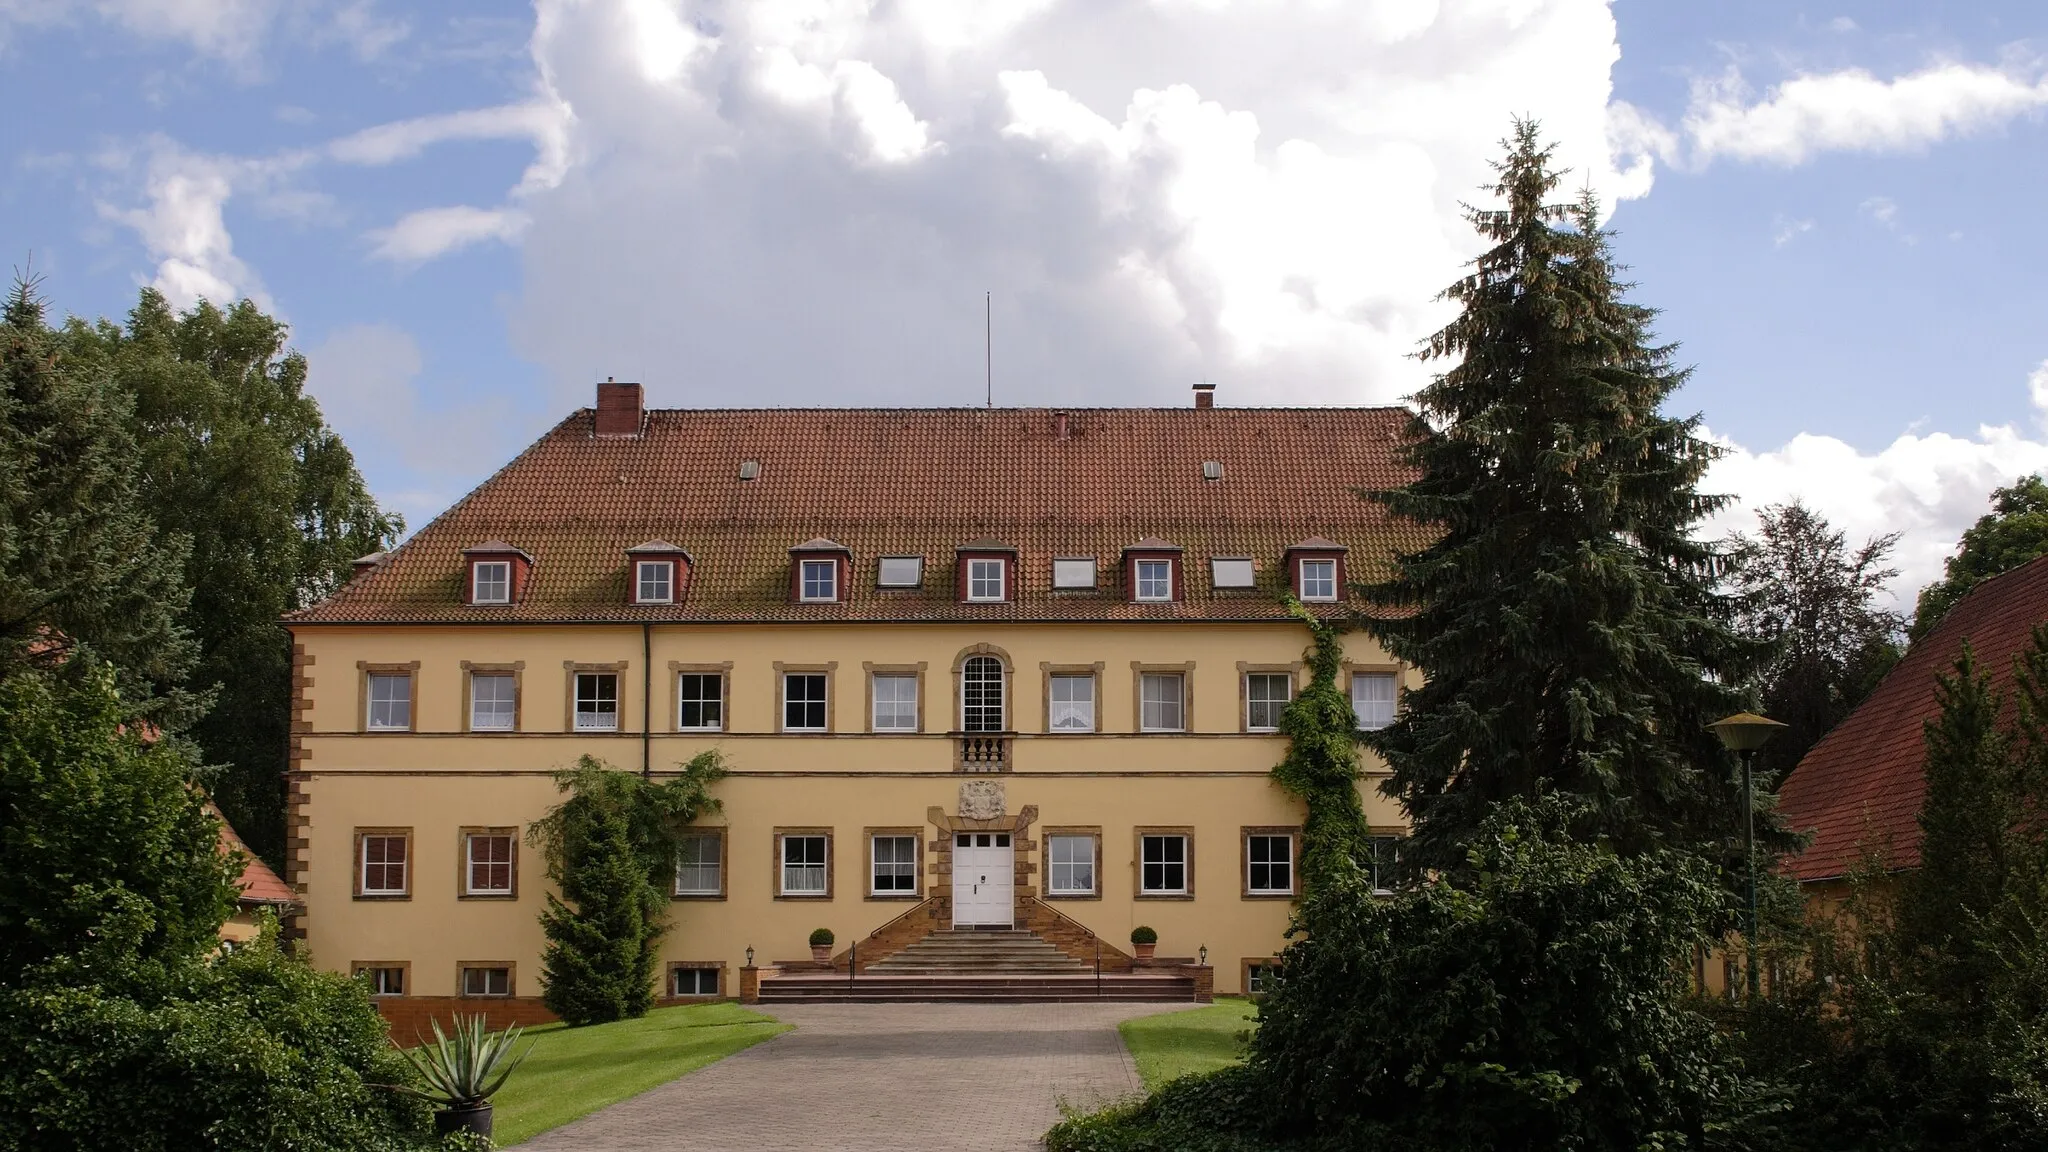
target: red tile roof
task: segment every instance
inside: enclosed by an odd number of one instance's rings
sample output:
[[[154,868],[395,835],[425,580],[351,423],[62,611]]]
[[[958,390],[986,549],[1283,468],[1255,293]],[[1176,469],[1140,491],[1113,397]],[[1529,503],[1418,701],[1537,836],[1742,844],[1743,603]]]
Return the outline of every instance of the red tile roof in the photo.
[[[1067,410],[1063,437],[1057,412],[1045,409],[893,409],[654,410],[639,437],[597,438],[589,408],[572,415],[386,558],[323,601],[287,618],[293,624],[373,622],[1016,620],[1061,619],[1271,619],[1279,616],[1280,556],[1293,542],[1320,535],[1350,546],[1357,576],[1368,577],[1397,549],[1419,548],[1424,536],[1353,494],[1356,487],[1396,485],[1408,477],[1396,454],[1410,415],[1401,408]],[[1190,556],[1253,556],[1268,574],[1260,591],[1216,592],[1192,577],[1182,602],[1132,604],[1110,591],[1051,591],[1052,557],[1094,556],[1107,567],[1148,536],[1186,549]],[[530,554],[534,564],[521,601],[510,605],[465,605],[463,551],[495,537]],[[1019,550],[1018,596],[1002,603],[961,603],[950,558],[966,543],[993,537]],[[650,538],[674,542],[695,558],[687,589],[676,605],[630,605],[626,549]],[[852,586],[844,603],[790,603],[790,553],[823,542],[841,542],[854,558]],[[917,590],[877,590],[874,564],[883,555],[925,556],[927,579]],[[1225,461],[1224,480],[1203,480],[1203,460]],[[758,479],[738,479],[742,460],[762,461]]]
[[[246,845],[218,809],[209,805],[219,822],[218,848],[221,853],[240,852],[246,862],[239,883],[241,891],[240,902],[244,904],[292,904],[298,902],[294,891],[280,879],[273,870],[248,849]]]
[[[2048,556],[1981,583],[1948,611],[1932,632],[1914,645],[1867,699],[1802,758],[1780,788],[1780,807],[1791,829],[1816,833],[1806,852],[1786,862],[1786,872],[1804,882],[1847,876],[1861,861],[1865,845],[1886,848],[1890,867],[1911,868],[1919,863],[1919,814],[1925,792],[1923,722],[1936,716],[1935,675],[1951,672],[1966,639],[1993,683],[2010,688],[2013,658],[2029,648],[2033,626],[2048,621]]]

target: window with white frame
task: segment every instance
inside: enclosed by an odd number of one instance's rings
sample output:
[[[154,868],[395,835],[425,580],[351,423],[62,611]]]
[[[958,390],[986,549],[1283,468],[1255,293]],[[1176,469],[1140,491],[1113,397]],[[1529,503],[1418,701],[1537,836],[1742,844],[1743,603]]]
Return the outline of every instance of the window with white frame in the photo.
[[[674,562],[667,560],[642,560],[636,562],[637,603],[646,604],[663,604],[672,602],[674,595]]]
[[[1092,732],[1096,729],[1095,696],[1096,677],[1091,673],[1052,673],[1049,682],[1050,703],[1049,728],[1056,732]]]
[[[1006,561],[995,558],[982,559],[971,559],[967,560],[968,597],[969,601],[1000,601],[1005,599],[1006,585]]]
[[[1401,838],[1396,836],[1375,836],[1368,839],[1368,851],[1373,891],[1377,894],[1389,894],[1396,884]]]
[[[675,997],[719,996],[719,969],[710,967],[677,967],[672,970],[671,995]]]
[[[470,676],[471,698],[470,727],[472,731],[512,731],[516,722],[516,681],[513,673],[497,672],[474,672]]]
[[[1177,732],[1185,729],[1184,700],[1185,678],[1181,673],[1145,672],[1140,676],[1140,727],[1143,732]]]
[[[404,895],[408,893],[409,836],[403,833],[361,834],[359,853],[360,893],[367,896],[382,895]]]
[[[678,848],[678,860],[674,894],[680,896],[718,896],[723,894],[722,873],[722,834],[717,832],[693,832],[682,835]]]
[[[907,557],[881,557],[878,564],[877,585],[883,588],[916,588],[921,584],[922,557],[911,556]]]
[[[401,731],[411,729],[411,696],[412,678],[410,672],[372,672],[367,675],[367,728],[374,731]]]
[[[358,966],[354,974],[366,977],[369,985],[369,993],[374,997],[401,996],[405,995],[405,968],[401,966]]]
[[[986,655],[967,658],[962,667],[962,730],[968,732],[1000,732],[1005,730],[1005,672],[1000,660]]]
[[[1247,873],[1246,890],[1253,895],[1274,895],[1293,894],[1293,837],[1285,833],[1272,834],[1255,833],[1247,835],[1246,848]]]
[[[1269,962],[1253,962],[1247,966],[1247,975],[1246,994],[1255,996],[1268,994],[1275,990],[1279,969],[1277,963]]]
[[[1292,675],[1283,673],[1248,673],[1245,677],[1246,727],[1254,731],[1272,731],[1279,727],[1281,716],[1291,697]]]
[[[827,675],[821,672],[791,672],[784,675],[783,726],[784,731],[825,731],[827,726]]]
[[[466,876],[466,895],[510,895],[514,892],[513,835],[508,832],[482,832],[465,834]]]
[[[908,835],[877,835],[872,838],[871,890],[874,895],[910,894],[916,892],[916,837]]]
[[[1396,676],[1390,672],[1354,672],[1350,684],[1351,702],[1360,730],[1376,730],[1390,726],[1395,720],[1396,690]]]
[[[618,674],[611,672],[579,672],[575,674],[574,728],[579,731],[611,731],[618,729]]]
[[[1092,557],[1054,558],[1053,565],[1053,585],[1054,589],[1077,590],[1093,589],[1096,584],[1096,560]]]
[[[511,561],[476,561],[471,564],[472,582],[472,604],[503,604],[511,602]]]
[[[837,585],[839,562],[835,558],[800,561],[800,598],[805,601],[835,601],[839,598]]]
[[[678,704],[677,725],[679,729],[698,731],[721,731],[724,691],[724,675],[719,673],[684,672],[678,674]]]
[[[1140,601],[1169,601],[1173,598],[1172,561],[1161,559],[1135,561],[1135,598]]]
[[[801,835],[791,834],[782,836],[781,895],[823,896],[827,891],[828,841],[824,835],[808,834]]]
[[[461,996],[470,998],[485,997],[508,997],[511,993],[511,969],[504,966],[464,966],[461,970]]]
[[[1331,559],[1301,559],[1299,563],[1300,598],[1307,601],[1333,601],[1337,599],[1336,560]]]
[[[872,729],[878,732],[915,732],[918,727],[918,677],[913,673],[878,673],[873,674],[871,680],[873,698]]]
[[[1047,838],[1047,857],[1049,862],[1050,892],[1059,895],[1092,895],[1096,889],[1095,837],[1091,835],[1052,835]]]
[[[1253,561],[1248,558],[1215,557],[1211,559],[1212,587],[1219,589],[1248,589],[1255,586],[1255,575]]]
[[[1141,893],[1164,895],[1184,894],[1187,890],[1187,860],[1188,837],[1180,834],[1146,834],[1141,837]]]

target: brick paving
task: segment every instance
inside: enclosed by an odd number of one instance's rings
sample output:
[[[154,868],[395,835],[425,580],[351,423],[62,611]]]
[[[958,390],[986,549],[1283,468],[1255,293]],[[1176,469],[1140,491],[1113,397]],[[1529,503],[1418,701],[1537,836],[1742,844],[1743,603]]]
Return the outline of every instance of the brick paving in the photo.
[[[1084,1107],[1136,1093],[1142,1086],[1115,1026],[1122,1020],[1192,1005],[1143,1003],[936,1004],[810,1004],[777,1006],[772,1014],[796,1029],[518,1146],[531,1152],[608,1152],[612,1150],[669,1149],[695,1152],[888,1149],[892,1152],[1004,1152],[1037,1149],[1042,1133],[1058,1119],[1060,1101]]]

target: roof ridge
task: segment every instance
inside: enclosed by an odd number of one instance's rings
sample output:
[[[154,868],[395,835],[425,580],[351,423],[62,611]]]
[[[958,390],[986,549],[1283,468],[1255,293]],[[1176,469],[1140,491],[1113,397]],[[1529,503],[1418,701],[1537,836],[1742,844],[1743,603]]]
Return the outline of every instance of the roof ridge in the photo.
[[[1371,405],[1338,404],[1258,405],[1231,405],[1203,409],[1179,405],[1044,405],[991,407],[970,405],[924,406],[806,405],[732,407],[647,407],[647,414],[700,412],[719,413],[773,413],[780,414],[810,412],[854,413],[997,413],[1180,412],[1207,417],[1225,413],[1316,412],[1354,412],[1363,413],[1392,411],[1413,412],[1412,408],[1400,403]],[[593,408],[583,407],[571,416],[593,412]]]

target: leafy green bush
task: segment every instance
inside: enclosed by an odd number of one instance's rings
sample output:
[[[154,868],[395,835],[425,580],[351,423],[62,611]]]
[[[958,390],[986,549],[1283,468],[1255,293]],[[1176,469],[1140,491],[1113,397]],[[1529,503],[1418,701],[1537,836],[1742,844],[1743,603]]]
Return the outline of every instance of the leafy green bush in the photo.
[[[819,927],[809,934],[808,942],[810,947],[815,948],[823,947],[828,948],[834,944],[836,938],[833,932],[828,928]]]
[[[1130,934],[1130,942],[1135,945],[1156,945],[1158,938],[1157,931],[1149,926],[1141,925],[1134,928]]]

